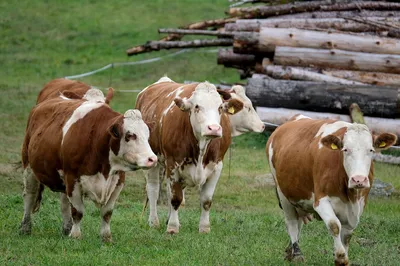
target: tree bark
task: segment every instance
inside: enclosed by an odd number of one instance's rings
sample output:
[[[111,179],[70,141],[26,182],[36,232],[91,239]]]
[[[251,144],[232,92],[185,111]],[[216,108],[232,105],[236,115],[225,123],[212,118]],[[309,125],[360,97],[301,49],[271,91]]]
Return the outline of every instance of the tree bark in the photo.
[[[274,59],[275,64],[290,66],[315,67],[353,70],[372,71],[400,74],[400,56],[398,55],[359,53],[333,49],[332,50],[318,49],[285,47],[276,47]]]
[[[240,68],[245,67],[249,67],[249,66],[253,67],[256,63],[256,57],[255,55],[247,54],[238,54],[234,53],[232,49],[219,49],[217,61],[217,63],[223,65],[227,67],[232,67],[236,66]]]
[[[203,47],[218,46],[231,46],[233,41],[231,40],[233,39],[211,39],[207,40],[203,40],[183,41],[171,41],[167,42],[163,41],[151,41],[146,43],[143,47],[144,50],[140,52],[144,52],[157,51],[162,49],[183,48]],[[131,51],[127,53],[137,52],[137,50]]]
[[[388,36],[390,37],[399,38],[400,36],[400,27],[390,24],[378,21],[374,21],[370,19],[366,18],[358,17],[354,17],[356,18],[345,18],[351,20],[368,25],[375,28],[376,29],[387,30],[388,32]]]
[[[224,18],[222,19],[208,20],[194,23],[181,27],[183,29],[204,29],[210,27],[217,27],[225,25],[225,23],[231,23],[237,20],[237,18]],[[127,55],[130,56],[142,53],[144,53],[152,51],[152,50],[147,49],[147,44],[136,46],[126,50]],[[183,36],[184,35],[176,34],[170,34],[165,37],[162,38],[158,41],[176,41],[180,40]]]
[[[367,17],[382,17],[386,18],[391,17],[400,17],[400,12],[398,11],[370,11],[362,10],[361,13],[358,9],[353,11],[341,11],[323,12],[321,11],[292,14],[283,15],[274,17],[274,18],[289,19],[294,19],[299,18],[308,19],[313,18],[318,19],[327,18],[331,18],[354,17],[358,16]]]
[[[400,75],[377,72],[372,72],[341,70],[322,70],[322,73],[334,77],[351,80],[356,81],[367,84],[382,86],[400,86]]]
[[[340,114],[321,112],[316,112],[300,110],[296,109],[278,108],[260,107],[256,107],[257,112],[261,120],[267,122],[278,125],[280,125],[286,122],[295,115],[300,114],[307,116],[313,119],[335,119],[348,122],[352,122],[350,116],[346,114]],[[395,119],[381,118],[372,117],[364,116],[365,123],[374,134],[377,134],[385,132],[390,132],[397,135],[400,140],[400,121]]]
[[[341,49],[349,51],[374,53],[385,54],[400,54],[400,40],[396,39],[365,35],[364,36],[340,33],[334,33],[319,31],[302,30],[293,28],[286,29],[268,28],[261,28],[259,33],[249,32],[245,33],[235,34],[234,47],[234,51],[239,53],[241,52],[245,53],[251,51],[258,53],[263,52],[270,52],[274,51],[276,46],[301,47],[331,49]]]
[[[377,27],[373,25],[368,25],[364,23],[359,22],[355,22],[351,20],[342,18],[333,18],[311,19],[303,19],[260,19],[238,20],[234,23],[225,24],[225,32],[252,31],[259,32],[261,27],[276,28],[287,28],[310,29],[331,29],[343,31],[360,32],[372,32],[377,30]],[[400,18],[367,17],[366,20],[374,22],[399,22]]]
[[[206,35],[222,37],[233,37],[234,33],[230,32],[219,31],[199,30],[178,29],[177,29],[168,28],[166,29],[159,29],[158,32],[161,33],[172,33],[182,35]]]
[[[296,80],[313,81],[331,82],[340,84],[355,85],[365,85],[365,84],[341,78],[338,78],[318,73],[299,68],[281,66],[277,65],[268,65],[264,67],[264,69],[266,74],[276,79]]]
[[[271,80],[258,77],[256,78],[249,78],[246,93],[255,106],[292,108],[311,111],[328,112],[347,114],[350,106],[353,102],[357,102],[366,115],[379,117],[396,118],[400,118],[400,90],[396,88],[361,85],[344,85],[331,83],[319,82],[279,80]]]
[[[311,2],[297,3],[293,3],[281,5],[273,6],[260,6],[240,8],[230,8],[228,12],[229,16],[233,17],[248,18],[263,18],[287,14],[299,13],[317,11],[322,11],[326,12],[331,11],[364,10],[400,10],[400,3],[376,2],[369,1],[367,2],[345,3],[331,4],[331,1],[313,1]]]

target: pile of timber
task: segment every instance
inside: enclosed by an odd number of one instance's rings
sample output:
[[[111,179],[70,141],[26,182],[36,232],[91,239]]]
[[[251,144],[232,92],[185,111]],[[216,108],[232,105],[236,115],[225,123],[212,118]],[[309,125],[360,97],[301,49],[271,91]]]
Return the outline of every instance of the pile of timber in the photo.
[[[159,40],[153,41],[128,49],[126,54],[131,55],[164,49],[197,47],[226,46],[218,51],[217,63],[226,67],[237,69],[241,79],[247,79],[247,93],[255,106],[270,108],[285,108],[303,111],[330,113],[334,116],[348,114],[351,104],[357,102],[365,116],[377,119],[384,118],[380,123],[380,130],[387,124],[390,129],[400,136],[400,63],[400,3],[383,1],[357,1],[339,0],[298,2],[286,4],[273,4],[280,1],[262,0],[245,0],[234,4],[225,13],[230,17],[199,22],[174,29],[169,28],[159,29],[159,33],[168,34]],[[202,35],[208,38],[185,41],[181,39],[187,35]],[[237,7],[245,3],[258,4],[245,7]]]

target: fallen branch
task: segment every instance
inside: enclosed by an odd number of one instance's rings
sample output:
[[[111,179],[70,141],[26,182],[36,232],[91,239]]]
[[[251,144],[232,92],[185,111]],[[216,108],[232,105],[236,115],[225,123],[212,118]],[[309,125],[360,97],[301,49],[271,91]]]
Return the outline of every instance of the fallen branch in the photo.
[[[216,31],[203,30],[199,30],[179,29],[159,29],[158,32],[161,33],[172,33],[182,35],[206,35],[222,37],[233,37],[234,33],[230,32]]]
[[[314,72],[299,68],[281,66],[277,65],[268,65],[264,67],[264,69],[266,74],[276,79],[296,80],[315,81],[331,82],[340,84],[357,85],[363,85],[363,83],[353,81],[334,77]]]
[[[224,19],[219,19],[203,21],[194,23],[181,27],[183,29],[204,29],[210,27],[217,27],[225,25],[226,23],[230,23],[235,21],[238,19],[236,18],[222,18]],[[147,52],[152,51],[147,48],[147,42],[146,44],[133,47],[127,50],[126,51],[127,55],[130,56],[138,54]],[[183,36],[184,35],[174,34],[169,34],[168,36],[164,37],[158,41],[175,41],[180,40]]]
[[[290,47],[276,47],[274,59],[275,64],[290,66],[313,67],[354,70],[371,71],[400,74],[400,55],[363,53],[353,52],[335,49],[328,50],[322,49],[298,48]]]
[[[240,54],[234,53],[232,49],[219,49],[217,60],[217,63],[223,65],[227,67],[232,67],[237,66],[241,68],[244,68],[250,66],[254,66],[256,63],[256,56],[251,54]]]
[[[162,49],[183,48],[205,47],[216,46],[231,46],[233,42],[232,39],[217,39],[213,40],[204,40],[182,41],[171,41],[167,42],[161,41],[152,41],[148,42],[144,45],[143,46],[143,50],[140,51],[141,53],[153,51],[157,51]],[[127,53],[130,54],[137,54],[139,50],[131,50],[133,51],[128,50]],[[131,48],[134,49],[136,48]]]

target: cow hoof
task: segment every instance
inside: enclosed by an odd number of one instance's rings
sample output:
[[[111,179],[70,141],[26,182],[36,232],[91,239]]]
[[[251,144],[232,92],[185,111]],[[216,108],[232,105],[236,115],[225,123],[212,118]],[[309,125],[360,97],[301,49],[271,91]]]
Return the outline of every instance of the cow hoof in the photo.
[[[204,226],[199,228],[199,233],[201,233],[208,234],[210,231],[210,226]]]
[[[107,235],[102,235],[102,241],[105,243],[110,243],[114,242],[112,240],[112,235],[110,234],[105,234]]]
[[[153,221],[149,221],[149,226],[152,228],[158,228],[156,229],[160,228],[160,224],[158,220],[159,219]]]
[[[62,230],[63,235],[67,236],[71,233],[72,225],[72,221],[71,223],[65,224],[63,225]]]
[[[81,237],[81,232],[76,230],[75,231],[73,230],[72,229],[69,235],[70,237],[76,239],[80,239]]]
[[[31,223],[21,223],[19,233],[21,235],[30,235],[32,230],[32,226]]]
[[[291,259],[291,262],[304,262],[304,258],[303,255],[299,254],[301,255],[293,255]]]
[[[176,227],[168,227],[167,229],[167,233],[172,235],[175,234],[179,233],[179,227],[174,228]]]
[[[349,264],[348,259],[345,255],[345,253],[343,257],[336,256],[335,261],[335,266],[348,266]]]

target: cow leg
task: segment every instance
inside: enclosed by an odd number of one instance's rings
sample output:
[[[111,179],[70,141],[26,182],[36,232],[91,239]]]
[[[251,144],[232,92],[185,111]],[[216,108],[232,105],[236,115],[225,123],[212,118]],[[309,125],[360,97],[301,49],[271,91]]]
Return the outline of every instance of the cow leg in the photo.
[[[71,212],[73,223],[71,231],[69,236],[78,240],[81,236],[80,223],[83,216],[84,211],[83,198],[82,194],[81,185],[73,176],[65,174],[65,179],[67,184],[66,189],[67,187],[67,192],[68,198],[71,204]]]
[[[23,219],[20,226],[20,234],[31,234],[32,223],[31,220],[31,215],[36,208],[38,209],[37,205],[37,201],[40,190],[40,184],[29,165],[24,171],[23,175],[24,179],[24,189],[23,193],[24,205],[24,214]]]
[[[201,214],[199,226],[199,232],[202,233],[209,233],[210,231],[210,227],[209,214],[212,203],[212,198],[218,181],[222,170],[222,162],[219,162],[215,167],[215,168],[211,175],[207,180],[205,184],[201,187],[200,194]]]
[[[347,257],[348,255],[349,244],[352,236],[353,229],[346,228],[346,226],[342,225],[341,235],[341,239],[345,249],[346,253]]]
[[[185,188],[183,188],[182,191],[182,198],[181,205],[179,206],[184,207],[185,205]]]
[[[146,184],[147,196],[149,200],[149,207],[150,211],[149,218],[148,222],[150,227],[156,227],[158,228],[160,226],[157,211],[157,203],[160,191],[160,176],[161,168],[160,164],[158,164],[154,167],[149,169],[146,174]]]
[[[182,200],[182,186],[180,182],[175,180],[179,180],[178,178],[173,180],[174,179],[172,179],[168,177],[167,180],[167,188],[169,207],[169,211],[167,229],[167,233],[174,234],[179,232],[180,222],[179,224],[178,210]]]
[[[348,258],[344,247],[341,238],[342,231],[341,224],[335,213],[329,200],[327,197],[323,197],[319,201],[318,207],[314,205],[315,212],[316,211],[324,222],[328,229],[334,240],[334,245],[335,265],[348,265]]]
[[[124,186],[124,180],[119,180],[118,184],[117,185],[111,195],[107,203],[101,207],[101,211],[102,221],[100,234],[104,242],[112,242],[112,236],[110,228],[110,222],[113,210],[115,203],[118,198],[120,193]]]
[[[277,192],[280,205],[284,212],[286,228],[288,233],[290,237],[290,241],[289,245],[286,249],[286,259],[290,261],[303,261],[304,259],[298,243],[301,229],[303,223],[301,218],[299,218],[295,208],[283,194],[279,187],[277,185]]]
[[[69,235],[71,231],[72,226],[72,222],[71,209],[70,203],[66,194],[64,193],[60,193],[61,212],[62,214],[63,223],[62,230],[64,235]]]

